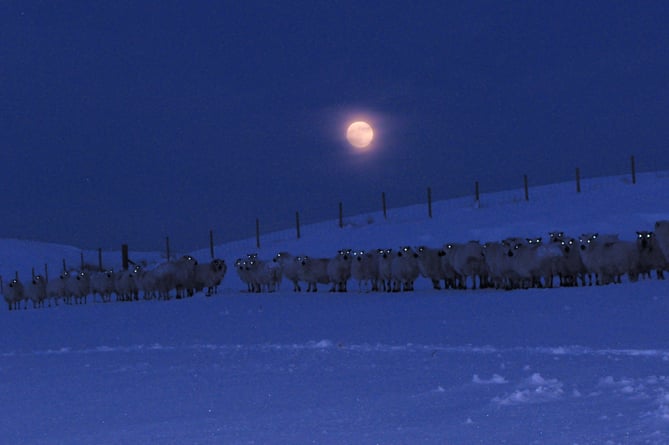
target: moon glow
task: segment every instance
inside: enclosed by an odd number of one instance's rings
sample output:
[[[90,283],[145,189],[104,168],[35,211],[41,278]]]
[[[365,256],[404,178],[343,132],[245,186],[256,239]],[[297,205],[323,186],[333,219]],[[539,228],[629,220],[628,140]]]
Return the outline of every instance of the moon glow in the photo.
[[[349,143],[354,147],[360,149],[364,149],[368,147],[374,138],[374,132],[372,127],[367,122],[361,121],[357,121],[350,124],[346,133],[346,137]]]

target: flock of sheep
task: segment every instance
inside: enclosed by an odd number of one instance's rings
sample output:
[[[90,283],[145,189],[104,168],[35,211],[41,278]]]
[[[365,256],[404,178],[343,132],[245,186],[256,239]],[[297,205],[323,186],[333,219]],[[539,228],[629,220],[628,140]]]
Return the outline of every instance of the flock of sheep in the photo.
[[[176,260],[162,263],[153,268],[145,268],[137,264],[130,269],[117,271],[109,270],[102,271],[74,270],[65,270],[59,276],[48,280],[41,275],[33,275],[31,279],[23,283],[18,276],[7,283],[3,283],[2,292],[10,310],[19,309],[22,301],[27,309],[29,301],[34,308],[57,305],[61,302],[68,304],[86,303],[88,296],[99,298],[104,302],[109,302],[115,294],[117,301],[131,301],[140,299],[140,292],[143,299],[169,299],[172,293],[179,299],[206,289],[206,295],[213,295],[226,274],[227,266],[223,260],[215,259],[208,263],[198,263],[190,254]]]
[[[234,267],[249,292],[270,292],[278,290],[283,277],[292,282],[294,291],[318,291],[318,285],[328,285],[331,292],[347,292],[349,280],[355,280],[359,291],[382,291],[389,292],[412,291],[416,280],[421,277],[431,280],[434,289],[453,289],[482,288],[513,289],[535,287],[602,285],[621,282],[623,275],[633,282],[654,272],[662,280],[664,270],[669,268],[669,221],[657,221],[653,231],[638,231],[635,241],[620,240],[617,235],[583,234],[577,238],[567,236],[562,232],[551,232],[547,241],[540,238],[510,238],[497,242],[448,243],[441,247],[402,247],[397,250],[387,248],[368,251],[341,250],[332,258],[318,258],[281,252],[270,260],[261,260],[256,253],[235,260]],[[205,290],[207,296],[214,294],[227,272],[225,260],[215,259],[208,263],[199,263],[189,254],[176,260],[165,262],[151,268],[136,265],[129,270],[113,271],[66,270],[50,281],[41,275],[34,275],[24,283],[17,277],[2,285],[2,292],[10,310],[20,309],[22,303],[37,308],[65,303],[85,303],[89,296],[109,303],[115,295],[117,301],[126,301],[159,299],[184,298]]]
[[[510,238],[497,242],[448,243],[441,247],[418,247],[404,246],[397,250],[387,248],[368,251],[341,250],[332,258],[315,258],[305,255],[293,255],[287,252],[280,252],[271,260],[262,260],[254,253],[235,261],[234,268],[250,292],[276,291],[283,277],[292,282],[294,291],[301,291],[304,283],[307,291],[318,291],[318,285],[328,285],[330,291],[346,292],[349,280],[357,281],[358,291],[377,291],[396,292],[414,290],[414,281],[421,277],[430,279],[435,289],[452,289],[483,288],[510,289],[537,287],[601,285],[621,282],[623,275],[631,281],[648,276],[655,270],[657,278],[662,279],[664,270],[669,268],[669,221],[657,221],[653,231],[638,231],[635,241],[622,240],[616,235],[583,234],[577,238],[567,236],[562,232],[551,232],[547,241],[540,238]]]

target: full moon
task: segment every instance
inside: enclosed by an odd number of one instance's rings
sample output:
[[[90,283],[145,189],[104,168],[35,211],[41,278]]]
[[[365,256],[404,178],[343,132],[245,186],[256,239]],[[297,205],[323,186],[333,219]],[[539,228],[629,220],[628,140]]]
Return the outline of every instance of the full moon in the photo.
[[[356,121],[349,125],[346,133],[346,137],[349,143],[354,147],[361,149],[368,147],[374,138],[374,132],[371,126],[367,122],[361,121]]]

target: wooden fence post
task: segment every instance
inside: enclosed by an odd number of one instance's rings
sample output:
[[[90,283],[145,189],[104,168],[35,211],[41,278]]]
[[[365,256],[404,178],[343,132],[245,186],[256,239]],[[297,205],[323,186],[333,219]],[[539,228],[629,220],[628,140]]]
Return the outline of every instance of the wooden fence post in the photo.
[[[209,234],[210,255],[211,259],[214,259],[215,257],[214,246],[213,229],[210,229]]]
[[[529,201],[529,197],[528,182],[528,178],[526,174],[524,176],[524,186],[525,200],[528,201]]]
[[[385,192],[382,192],[382,205],[383,215],[384,219],[387,219],[387,213],[386,200],[386,196]]]
[[[479,182],[480,181],[475,181],[475,202],[478,204],[480,201]]]
[[[343,203],[341,202],[339,202],[339,227],[342,228],[343,228]]]
[[[259,220],[260,219],[256,218],[256,244],[257,248],[260,248],[260,225]]]
[[[577,167],[576,170],[576,189],[577,193],[579,193],[581,192],[580,175],[580,168]]]
[[[428,187],[427,189],[428,209],[428,214],[429,218],[432,218],[432,194],[431,187]]]
[[[300,230],[300,224],[299,211],[297,211],[295,212],[296,218],[296,235],[297,239],[300,239],[301,235]]]
[[[635,161],[635,157],[632,155],[630,158],[631,168],[632,180],[632,184],[636,184],[636,180]]]
[[[123,270],[127,270],[129,266],[128,248],[128,244],[122,244],[121,248],[122,256],[122,268]]]

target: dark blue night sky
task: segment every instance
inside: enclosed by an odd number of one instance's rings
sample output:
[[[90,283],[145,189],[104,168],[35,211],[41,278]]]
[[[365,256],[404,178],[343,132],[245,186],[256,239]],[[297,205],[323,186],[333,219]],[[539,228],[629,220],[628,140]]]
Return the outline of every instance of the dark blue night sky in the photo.
[[[298,209],[304,222],[336,218],[340,200],[348,214],[379,210],[382,190],[392,207],[425,201],[425,188],[431,185],[435,199],[472,194],[474,180],[480,180],[482,192],[522,186],[523,173],[535,184],[571,180],[576,166],[584,177],[627,173],[630,155],[636,156],[638,170],[669,169],[669,2],[377,2],[3,1],[0,5],[0,150],[3,207],[0,235],[70,244],[86,248],[116,248],[126,242],[135,250],[159,250],[168,234],[176,249],[189,250],[205,246],[212,228],[218,241],[254,236],[256,216],[265,230],[291,227]],[[377,138],[369,153],[355,154],[344,138],[345,125],[361,116],[375,127]]]

